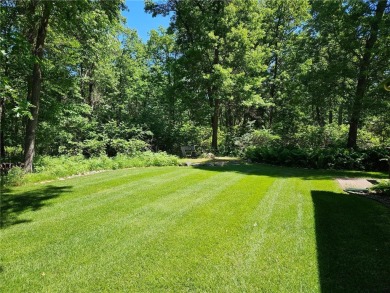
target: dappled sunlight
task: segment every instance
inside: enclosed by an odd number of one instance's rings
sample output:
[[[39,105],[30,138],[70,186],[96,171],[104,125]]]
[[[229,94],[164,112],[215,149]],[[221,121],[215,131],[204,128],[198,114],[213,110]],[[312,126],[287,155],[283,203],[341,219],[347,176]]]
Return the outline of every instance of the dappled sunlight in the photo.
[[[48,185],[41,188],[36,189],[28,191],[17,193],[12,192],[10,189],[6,188],[2,189],[0,196],[1,197],[0,216],[0,222],[1,228],[5,228],[12,225],[23,223],[32,221],[29,219],[22,219],[18,216],[28,211],[37,211],[44,207],[48,205],[50,200],[55,198],[66,192],[70,192],[72,186],[58,186]]]

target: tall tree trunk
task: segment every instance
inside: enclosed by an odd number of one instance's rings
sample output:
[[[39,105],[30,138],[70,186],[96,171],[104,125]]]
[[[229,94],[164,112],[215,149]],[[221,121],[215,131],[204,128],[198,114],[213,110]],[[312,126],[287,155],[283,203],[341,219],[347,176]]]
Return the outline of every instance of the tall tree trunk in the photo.
[[[229,132],[231,132],[233,130],[234,124],[234,118],[233,107],[231,101],[230,101],[226,104],[225,108],[226,107],[225,117],[226,123],[225,125]]]
[[[1,163],[5,156],[4,132],[5,120],[5,100],[4,98],[0,98],[0,161]]]
[[[218,136],[219,118],[220,101],[219,99],[215,99],[214,102],[214,109],[212,119],[212,142],[211,146],[214,152],[218,150]]]
[[[84,67],[82,61],[80,64],[80,92],[82,98],[85,98],[84,81]]]
[[[315,106],[316,115],[316,119],[319,126],[323,127],[325,124],[324,120],[322,116],[320,107],[318,106],[319,105]]]
[[[279,54],[275,53],[275,65],[273,74],[272,79],[273,80],[270,91],[271,102],[275,103],[276,89],[276,83],[278,72],[278,55]],[[272,128],[274,112],[274,106],[270,106],[269,117],[269,126],[270,130]],[[277,42],[276,45],[277,47]]]
[[[88,104],[90,105],[92,109],[94,108],[93,93],[94,85],[93,81],[89,81],[88,88]]]
[[[209,94],[211,94],[210,98],[212,98],[212,105],[213,109],[212,118],[212,140],[211,147],[214,152],[218,152],[218,140],[219,114],[220,102],[219,98],[215,96],[215,89],[209,89]],[[213,65],[215,65],[219,64],[219,50],[218,46],[214,48],[214,52]]]
[[[275,52],[276,50],[275,57],[275,64],[273,73],[272,78],[272,82],[270,90],[270,94],[271,102],[273,103],[277,102],[275,101],[276,95],[276,84],[278,75],[279,57],[277,51],[276,51],[278,47],[278,43],[276,41],[275,48]],[[274,115],[275,108],[274,106],[270,106],[269,117],[269,128],[271,129],[272,127]]]
[[[31,87],[27,97],[32,106],[30,111],[32,118],[27,121],[26,130],[24,150],[24,170],[27,172],[32,172],[33,159],[35,154],[35,144],[36,132],[38,123],[39,103],[41,91],[42,77],[41,63],[42,61],[44,45],[50,16],[50,8],[51,2],[43,2],[44,7],[36,37],[33,54],[36,58],[33,67],[31,82]],[[29,24],[33,26],[33,23]]]
[[[328,119],[328,123],[331,124],[333,123],[333,108],[334,110],[333,103],[333,99],[331,98],[330,98],[329,103],[328,107],[329,105]]]
[[[5,110],[6,110],[5,106],[5,102],[7,98],[9,99],[5,93],[0,98],[0,164],[4,160],[5,156],[4,130],[5,124],[5,114],[6,116]],[[3,18],[0,23],[1,27],[1,36],[5,42],[11,38],[10,33],[12,29],[12,23],[6,21],[15,17],[15,9],[11,9],[5,8],[4,20]],[[7,62],[8,57],[4,56],[2,60],[1,68],[2,70],[1,74],[5,77],[9,77],[9,62]],[[5,47],[1,49],[6,49],[6,45]]]
[[[384,12],[386,7],[387,1],[385,0],[379,0],[376,9],[375,16],[371,25],[370,32],[370,36],[366,42],[364,53],[359,65],[359,70],[356,90],[351,113],[349,129],[347,145],[348,148],[356,148],[357,144],[357,135],[359,123],[360,118],[363,107],[363,103],[367,88],[368,84],[368,72],[371,62],[372,50],[377,40],[379,28],[379,25],[382,20]]]

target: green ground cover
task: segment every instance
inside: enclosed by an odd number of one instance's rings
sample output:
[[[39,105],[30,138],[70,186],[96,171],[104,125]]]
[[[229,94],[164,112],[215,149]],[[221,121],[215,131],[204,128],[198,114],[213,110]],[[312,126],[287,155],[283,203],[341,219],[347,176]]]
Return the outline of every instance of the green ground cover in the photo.
[[[359,197],[344,194],[333,179],[336,173],[256,165],[232,165],[221,167],[153,167],[111,171],[42,184],[32,184],[2,191],[1,237],[0,242],[0,292],[181,292],[185,291],[212,292],[383,292],[390,289],[390,209],[374,201]]]
[[[112,170],[138,167],[161,166],[175,166],[179,164],[178,157],[162,152],[155,153],[150,151],[145,151],[129,156],[121,154],[111,158],[104,155],[87,159],[82,155],[74,156],[66,156],[54,157],[46,156],[38,158],[34,166],[36,172],[25,174],[21,168],[14,168],[9,171],[7,176],[3,177],[5,185],[12,186],[16,186],[31,183],[53,180],[69,176],[104,170]]]

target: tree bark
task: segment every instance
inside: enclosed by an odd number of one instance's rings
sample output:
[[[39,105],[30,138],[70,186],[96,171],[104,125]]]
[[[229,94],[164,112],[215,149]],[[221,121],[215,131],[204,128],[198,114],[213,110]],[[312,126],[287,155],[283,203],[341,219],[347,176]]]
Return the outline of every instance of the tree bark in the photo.
[[[275,53],[275,63],[274,70],[272,78],[272,83],[270,91],[270,97],[272,102],[275,103],[276,89],[276,82],[278,74],[278,61],[279,63],[278,57],[278,53]],[[269,116],[269,126],[270,130],[272,128],[274,112],[274,106],[272,106],[270,107]],[[276,49],[277,47],[277,42],[276,44]]]
[[[276,25],[275,38],[274,36],[275,43],[274,47],[275,55],[275,63],[273,72],[272,77],[272,82],[270,90],[270,94],[271,102],[275,103],[276,91],[277,88],[276,83],[278,75],[279,59],[278,50],[279,30],[281,21],[281,17],[279,15]],[[270,106],[269,117],[269,126],[270,130],[272,128],[274,115],[275,108],[274,106]]]
[[[4,133],[5,115],[5,100],[4,98],[0,98],[0,162],[2,162],[5,157],[5,150],[4,137]]]
[[[322,127],[326,124],[325,123],[323,117],[321,113],[321,110],[319,106],[317,106],[319,105],[315,106],[316,115],[316,119],[319,126]]]
[[[333,123],[333,111],[331,110],[329,110],[328,123],[331,124]]]
[[[226,124],[225,122],[226,127],[230,133],[232,131],[235,124],[235,120],[234,117],[235,115],[233,110],[233,106],[231,102],[231,101],[225,105],[226,109],[225,112],[225,116]]]
[[[33,54],[35,58],[31,79],[31,85],[27,99],[32,104],[31,111],[32,119],[27,120],[24,149],[24,170],[27,172],[32,172],[33,161],[35,153],[35,144],[36,132],[38,124],[39,103],[41,91],[42,79],[42,75],[41,64],[43,56],[43,52],[50,15],[50,2],[43,2],[43,13],[41,17],[40,22],[35,41]],[[29,24],[33,26],[33,23]]]
[[[386,7],[387,1],[385,0],[379,0],[376,9],[375,16],[371,25],[370,32],[370,36],[366,41],[364,53],[359,65],[359,70],[356,90],[355,97],[353,102],[352,111],[350,119],[348,138],[347,145],[348,148],[357,148],[357,131],[358,133],[359,122],[363,108],[363,103],[367,88],[368,84],[368,72],[371,62],[372,50],[377,40],[378,36],[379,29],[379,25],[382,20],[384,12]]]
[[[91,107],[93,110],[94,106],[93,95],[94,84],[92,80],[90,80],[88,86],[88,103]]]
[[[212,120],[212,142],[211,146],[214,152],[218,151],[218,136],[219,118],[220,101],[219,99],[215,99],[214,102],[214,106]]]
[[[218,152],[218,139],[219,115],[220,101],[218,97],[215,97],[215,91],[214,89],[210,89],[208,93],[212,95],[208,97],[211,98],[213,102],[212,104],[213,108],[212,121],[212,140],[211,147],[214,152]],[[218,46],[214,48],[214,52],[213,65],[215,65],[219,64],[219,50]]]

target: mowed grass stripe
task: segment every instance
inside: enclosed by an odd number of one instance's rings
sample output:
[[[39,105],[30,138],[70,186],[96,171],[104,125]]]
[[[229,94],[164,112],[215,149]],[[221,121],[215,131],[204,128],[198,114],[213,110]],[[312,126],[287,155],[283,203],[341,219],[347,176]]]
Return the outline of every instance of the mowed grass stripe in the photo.
[[[390,215],[387,209],[376,203],[359,198],[342,195],[339,188],[331,179],[331,174],[325,176],[320,172],[278,168],[251,165],[205,168],[167,168],[131,170],[109,172],[50,183],[54,186],[72,186],[69,192],[47,201],[40,210],[20,213],[19,219],[32,219],[31,223],[14,224],[1,230],[0,281],[0,292],[220,292],[298,292],[341,291],[356,292],[362,287],[368,292],[388,288],[390,223]],[[92,182],[95,176],[99,179],[94,190]]]
[[[116,214],[112,207],[112,200],[104,205],[102,203],[101,197],[91,196],[92,202],[96,204],[94,208],[86,207],[82,201],[75,205],[73,205],[74,198],[81,198],[76,195],[59,205],[60,210],[56,208],[54,204],[50,208],[46,207],[35,214],[32,212],[26,214],[34,214],[33,222],[26,225],[30,226],[28,230],[24,230],[20,233],[20,225],[13,226],[12,229],[5,230],[2,236],[3,240],[1,244],[4,255],[8,255],[12,258],[17,258],[20,262],[19,266],[24,267],[23,257],[35,257],[45,259],[53,254],[63,255],[64,249],[67,240],[76,237],[76,242],[82,244],[83,240],[87,235],[85,233],[91,231],[96,235],[96,229],[101,221],[103,221],[107,213]],[[191,174],[195,183],[199,181],[197,174],[182,172],[176,168],[175,174],[164,172],[164,168],[160,170],[160,176],[155,176],[153,180],[160,183],[156,191],[164,189],[166,194],[175,189],[173,183],[178,177],[170,175],[190,176]],[[117,197],[116,201],[120,202],[118,195],[129,197],[130,193],[141,198],[141,203],[150,200],[154,200],[153,196],[148,197],[144,197],[140,190],[150,188],[151,185],[138,184],[139,189],[133,188],[127,190],[127,194],[122,190],[122,192],[117,192]],[[36,245],[27,246],[22,250],[15,250],[12,248],[24,243],[29,243],[32,242]],[[155,195],[159,196],[164,195],[164,192],[156,192]],[[110,193],[106,195],[113,200],[115,196]],[[117,189],[123,189],[123,183],[115,188]],[[33,266],[41,264],[39,262],[35,262]],[[129,205],[128,209],[137,207]],[[147,177],[149,184],[152,178]],[[35,270],[38,268],[34,267],[30,270]],[[170,190],[165,185],[171,186]],[[82,199],[88,199],[84,195]],[[72,203],[67,206],[67,202]],[[2,260],[6,263],[6,259]]]
[[[151,173],[143,173],[138,176],[128,176],[123,178],[117,182],[106,182],[109,186],[102,188],[98,183],[95,190],[87,190],[80,186],[71,189],[71,195],[66,198],[60,198],[49,201],[46,203],[52,206],[49,210],[42,211],[33,211],[30,213],[25,213],[26,216],[33,215],[34,217],[31,225],[43,225],[45,221],[64,220],[64,217],[77,219],[75,213],[80,214],[106,205],[110,202],[118,202],[120,198],[127,196],[143,196],[143,190],[149,189],[153,186],[158,185],[163,189],[165,184],[169,185],[173,182],[183,180],[182,184],[185,184],[185,179],[181,179],[186,176],[190,176],[193,172],[183,172],[177,168],[165,170],[161,169]],[[73,186],[71,183],[64,186]],[[40,217],[41,213],[43,216],[42,220]],[[195,179],[197,174],[193,174]],[[55,187],[62,186],[56,184]],[[34,219],[40,219],[36,222]]]
[[[242,177],[235,184],[231,185],[205,205],[200,205],[193,209],[174,226],[158,240],[157,250],[152,254],[160,256],[151,260],[148,266],[149,275],[158,276],[158,279],[151,279],[146,282],[140,280],[138,285],[146,291],[153,287],[163,291],[172,288],[177,291],[184,291],[191,290],[196,288],[201,291],[210,291],[214,288],[223,286],[233,288],[231,269],[233,265],[230,255],[240,248],[247,235],[248,219],[256,208],[265,192],[274,179],[263,177],[247,175]],[[153,267],[153,263],[158,264]]]
[[[67,227],[59,227],[58,223],[53,223],[56,229],[60,228],[61,234],[57,237],[53,237],[56,231],[45,227],[50,235],[50,243],[45,244],[49,246],[46,250],[44,241],[41,241],[34,257],[37,258],[51,258],[51,265],[57,256],[62,256],[61,262],[62,261],[69,256],[61,252],[62,248],[69,246],[69,242],[75,241],[76,245],[80,240],[80,238],[86,239],[87,242],[93,243],[101,245],[102,239],[109,246],[119,238],[116,235],[112,240],[108,237],[116,233],[115,224],[109,222],[105,216],[101,217],[102,221],[101,223],[94,221],[92,213],[87,219],[84,212],[82,219],[86,222],[95,222],[95,225],[88,224],[88,226],[84,226],[80,223],[75,225],[70,224],[70,222],[77,221],[77,217],[73,220],[67,220]],[[198,194],[205,188],[209,188],[210,190],[219,187],[213,184],[214,180],[209,180],[209,183],[200,183],[198,182],[214,176],[233,177],[233,175],[213,173],[207,173],[203,172],[199,177],[200,170],[189,170],[189,174],[194,173],[193,184],[196,188],[191,187],[191,180],[180,181],[186,188],[181,191],[177,183],[171,184],[171,191],[168,186],[158,186],[149,192],[145,194],[144,198],[147,199],[153,198],[152,193],[161,195],[168,194],[173,190],[177,190],[176,192],[169,195],[168,198],[162,197],[163,201],[169,201],[168,203],[173,204],[174,200],[178,202],[177,207],[182,206],[181,210],[158,224],[160,229],[164,229],[178,213],[183,212],[183,207],[187,209],[191,206],[186,202],[180,203],[180,194],[184,194],[185,198],[189,198],[188,194],[192,195],[192,199],[196,204],[200,204],[200,200]],[[157,211],[166,204],[159,203],[153,204],[148,208],[149,212],[142,212],[146,218],[146,226],[150,226],[147,222],[148,218],[156,216],[149,213],[154,211],[153,210]],[[44,269],[44,265],[40,265],[38,261],[32,270],[40,270]],[[148,239],[145,235],[146,230],[142,228],[139,239]],[[129,219],[134,218],[133,222],[142,223],[142,219],[133,217],[136,215],[131,215]],[[84,257],[85,250],[90,250],[94,247],[89,246],[82,249],[81,253]],[[132,204],[132,198],[127,196],[123,196],[122,199],[129,199],[129,203]],[[80,235],[73,235],[69,228],[76,231],[77,230]],[[153,229],[151,236],[155,235],[155,227],[151,226],[148,230]],[[92,261],[94,260],[95,254],[93,253],[89,256]],[[104,214],[104,207],[100,207],[99,212]],[[108,205],[107,210],[109,213],[112,208],[112,205]],[[74,257],[78,259],[77,252],[73,251]],[[132,224],[126,222],[126,219],[121,221],[126,225]],[[230,184],[228,178],[221,180]],[[102,222],[107,222],[107,224],[103,226]],[[216,180],[216,181],[220,186],[220,181]],[[191,193],[189,193],[189,189],[193,189]],[[50,265],[45,267],[49,269]],[[105,232],[111,235],[104,234],[104,232]],[[139,244],[138,240],[135,245]],[[42,240],[46,240],[44,236]],[[139,211],[135,214],[140,214]]]
[[[270,287],[279,292],[289,291],[296,292],[318,289],[316,245],[315,241],[313,211],[310,193],[303,194],[305,182],[295,178],[282,178],[275,181],[274,185],[267,191],[264,202],[269,202],[268,209],[266,205],[257,212],[256,226],[253,233],[249,239],[246,259],[243,278],[249,285],[247,289],[263,290]],[[297,267],[292,272],[291,267]],[[303,263],[303,266],[297,265]]]
[[[179,283],[186,286],[179,289],[198,288],[208,291],[223,284],[224,291],[228,292],[237,291],[258,292],[270,287],[266,278],[261,276],[261,271],[268,270],[266,266],[260,268],[254,265],[265,251],[267,255],[270,250],[262,248],[262,242],[267,243],[269,239],[280,242],[280,237],[286,237],[282,234],[278,237],[274,235],[272,226],[277,224],[272,219],[279,213],[278,209],[286,203],[291,202],[285,206],[289,209],[292,204],[302,208],[302,196],[298,199],[297,203],[291,204],[294,200],[294,194],[288,193],[287,199],[282,191],[293,182],[289,179],[278,179],[255,176],[248,176],[237,184],[226,190],[223,200],[210,205],[190,219],[186,218],[188,224],[181,229],[185,239],[178,239],[177,243],[183,243],[191,247],[191,241],[199,244],[199,251],[192,250],[194,257],[192,268],[187,271]],[[298,234],[294,236],[292,240],[298,243],[305,235],[301,229],[297,230],[294,223],[295,230]],[[278,253],[284,253],[289,252],[289,245],[285,245]],[[305,284],[319,281],[315,272],[314,277]],[[186,231],[191,231],[196,240],[190,237]],[[315,263],[316,254],[310,256]],[[313,223],[311,213],[309,212],[310,223]],[[173,276],[163,278],[167,280],[172,280]],[[172,231],[172,235],[178,234],[177,230]],[[292,218],[296,218],[297,213],[293,213]],[[167,239],[162,239],[161,243],[166,243]],[[176,285],[172,283],[166,285],[167,287]],[[175,240],[171,244],[175,252],[174,244]],[[180,276],[180,270],[174,274]],[[312,241],[312,247],[315,246],[315,241]],[[310,208],[310,198],[307,204]],[[187,260],[189,255],[183,255]],[[200,261],[198,255],[203,255]],[[287,281],[285,291],[289,286]],[[299,250],[305,249],[300,245]],[[282,277],[278,274],[275,279]],[[176,267],[183,269],[182,265]],[[286,222],[290,221],[287,216]],[[182,281],[187,279],[187,283]],[[283,210],[283,214],[287,211]]]
[[[146,186],[157,177],[167,177],[170,181],[181,176],[181,172],[176,168],[168,168],[164,169],[152,168],[148,169],[144,168],[138,173],[134,170],[124,170],[128,172],[123,175],[123,170],[113,171],[114,173],[108,172],[93,175],[52,182],[45,184],[35,184],[31,186],[15,188],[7,195],[12,202],[12,197],[18,198],[22,198],[20,202],[21,207],[26,206],[22,219],[17,219],[29,222],[31,221],[30,225],[39,225],[44,224],[45,220],[52,221],[54,216],[57,220],[61,220],[61,216],[71,216],[72,211],[80,212],[80,209],[88,209],[88,203],[95,204],[104,204],[104,196],[108,196],[108,200],[114,200],[115,198],[111,196],[113,191],[118,191],[126,185],[124,188],[132,188],[132,185]],[[12,232],[19,233],[18,226],[14,226],[12,230],[7,230],[7,232]],[[91,184],[94,180],[95,175],[99,177],[96,181],[95,185]],[[95,200],[98,195],[102,195],[101,201]],[[43,212],[40,206],[41,197],[46,198],[42,200]],[[36,201],[38,208],[34,208],[34,201]],[[51,209],[44,209],[50,205]],[[64,189],[56,194],[57,190]],[[24,230],[23,226],[20,230]],[[105,176],[106,178],[99,178]]]
[[[66,192],[61,195],[60,199],[65,199],[69,196],[73,197],[75,192],[81,192],[81,189],[87,196],[92,191],[96,190],[100,185],[100,188],[110,187],[116,184],[120,184],[127,181],[125,179],[133,177],[137,178],[161,173],[162,169],[150,167],[152,168],[125,169],[119,170],[111,170],[99,172],[99,173],[76,176],[68,178],[63,178],[56,180],[45,181],[15,188],[10,191],[10,194],[18,195],[24,192],[30,192],[35,190],[39,190],[47,186],[63,187],[68,186],[72,187],[72,193]],[[176,169],[164,169],[165,172],[173,171]]]
[[[46,184],[34,187],[37,189],[47,186],[62,187],[69,187],[70,189],[61,194],[61,196],[57,197],[53,202],[65,201],[70,204],[70,198],[76,201],[85,200],[85,197],[94,197],[100,192],[104,192],[108,190],[112,190],[114,188],[119,188],[123,185],[127,185],[140,180],[144,180],[145,183],[153,181],[155,177],[167,176],[171,173],[176,174],[180,174],[180,171],[176,168],[168,168],[164,169],[158,168],[143,168],[138,171],[134,169],[109,171],[103,173],[72,178],[61,181],[50,182]],[[24,191],[22,187],[20,192]]]
[[[27,241],[35,235],[34,231],[46,231],[47,237],[43,237],[35,240],[44,245],[48,239],[55,243],[66,238],[71,234],[81,232],[104,221],[108,214],[116,215],[117,211],[113,208],[115,204],[122,206],[121,198],[125,197],[130,199],[132,205],[124,207],[129,210],[137,208],[136,204],[141,205],[148,201],[153,201],[157,197],[162,196],[176,189],[177,184],[171,184],[184,177],[193,175],[191,179],[187,179],[187,183],[192,181],[195,183],[201,180],[196,172],[182,172],[176,168],[174,172],[165,172],[162,168],[159,173],[153,176],[139,177],[137,181],[131,181],[114,186],[109,190],[105,189],[87,196],[80,196],[76,193],[70,198],[60,204],[53,203],[49,210],[45,208],[39,211],[35,212],[26,213],[26,215],[34,215],[32,223],[29,223],[30,229],[21,234],[18,232],[18,225],[14,226],[10,229],[5,230],[3,236],[5,240],[9,237],[17,241]],[[157,186],[155,193],[151,193],[148,197],[145,197],[143,191],[150,189],[155,186]],[[8,248],[12,249],[13,243],[9,241],[6,241]],[[13,238],[13,233],[18,233],[19,238]],[[17,253],[30,253],[24,250]],[[186,181],[182,181],[182,185],[187,185]],[[81,192],[83,195],[84,191],[81,187]],[[165,188],[170,186],[171,189]],[[150,184],[153,180],[154,184]],[[148,182],[148,184],[143,183]]]
[[[171,281],[165,284],[165,288],[171,288],[177,284],[183,284],[178,290],[185,290],[193,288],[209,291],[216,287],[223,287],[226,292],[237,291],[250,291],[257,292],[266,288],[268,284],[261,278],[256,266],[252,266],[258,259],[258,255],[262,253],[261,244],[263,240],[275,236],[267,234],[271,227],[275,208],[279,203],[278,197],[288,181],[287,179],[279,180],[286,183],[276,183],[275,179],[256,176],[248,176],[226,190],[223,197],[218,202],[210,203],[204,210],[200,207],[199,211],[194,213],[193,217],[183,219],[183,228],[177,227],[167,235],[171,235],[172,242],[165,238],[161,239],[162,251],[172,251],[172,255],[168,254],[161,264],[168,263],[166,259],[177,259],[178,264],[169,269],[157,265],[158,271],[150,275],[162,275],[161,279]],[[177,251],[183,251],[183,247],[176,248],[175,242],[192,248],[190,252],[177,256]],[[186,258],[185,269],[188,263],[188,270],[183,269],[183,264],[179,265],[181,258]],[[177,239],[178,232],[182,237]],[[181,270],[175,271],[176,266]],[[278,236],[274,240],[279,241]],[[158,286],[155,283],[149,285]],[[315,277],[314,282],[319,280]]]
[[[131,289],[131,287],[140,289],[139,282],[146,281],[145,278],[137,278],[139,275],[148,271],[145,262],[148,259],[151,252],[148,248],[155,246],[159,239],[167,234],[167,229],[174,226],[178,219],[179,219],[194,207],[199,205],[206,204],[209,199],[217,194],[236,181],[241,177],[234,174],[219,174],[216,172],[206,173],[209,178],[194,186],[181,190],[145,207],[146,213],[142,213],[143,220],[139,217],[132,222],[131,216],[129,219],[124,218],[122,224],[116,223],[114,231],[118,229],[122,231],[121,236],[113,238],[105,244],[115,246],[115,252],[111,254],[109,258],[103,258],[97,265],[96,260],[91,259],[90,265],[85,265],[82,269],[90,272],[91,276],[91,280],[81,280],[77,277],[80,273],[73,269],[70,277],[75,283],[83,282],[77,286],[85,286],[84,282],[88,282],[94,281],[95,286],[94,290],[124,290],[124,288],[116,287],[112,284],[119,284],[126,280],[126,287]],[[110,268],[108,279],[97,279],[93,272],[102,269],[98,266],[106,266]],[[166,210],[167,204],[173,204],[172,200],[176,202],[169,213]],[[146,250],[148,256],[142,256]],[[149,218],[158,219],[151,222]],[[69,291],[74,290],[69,287]],[[135,270],[136,274],[132,274]],[[110,283],[110,287],[106,286]]]
[[[134,201],[134,197],[140,197],[141,201],[146,200],[143,198],[144,192],[159,185],[159,188],[164,189],[166,185],[171,186],[172,182],[187,181],[185,177],[192,176],[197,181],[197,175],[190,172],[182,172],[176,168],[168,171],[160,170],[156,170],[152,173],[143,173],[138,176],[128,176],[114,181],[106,182],[103,188],[99,182],[95,187],[94,190],[92,185],[88,189],[82,188],[78,188],[78,190],[74,190],[72,198],[69,199],[54,207],[49,215],[55,217],[50,219],[50,221],[58,217],[66,217],[73,218],[72,213],[82,213],[95,210],[108,205],[111,210],[115,207],[115,202],[119,203],[119,209],[122,198],[132,196]],[[120,212],[118,210],[112,210],[116,213]],[[101,216],[96,219],[99,220]]]

